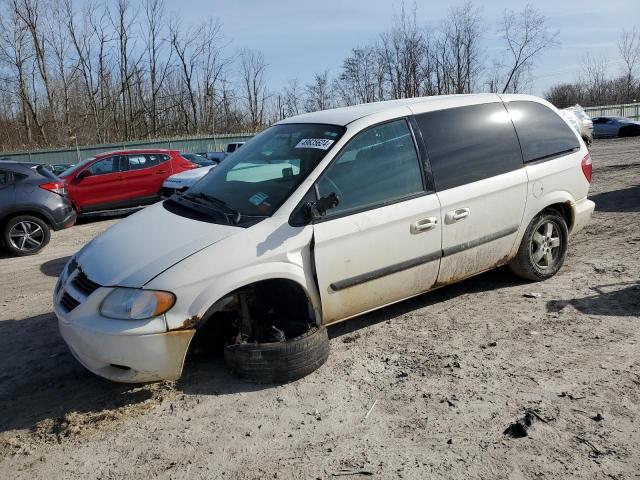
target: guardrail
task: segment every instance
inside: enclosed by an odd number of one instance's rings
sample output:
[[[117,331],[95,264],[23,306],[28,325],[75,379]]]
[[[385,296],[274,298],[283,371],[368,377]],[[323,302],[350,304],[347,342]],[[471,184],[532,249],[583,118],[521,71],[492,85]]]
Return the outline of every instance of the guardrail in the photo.
[[[46,164],[67,163],[74,163],[98,154],[116,150],[127,150],[145,148],[155,149],[159,148],[177,150],[194,153],[217,151],[222,151],[228,143],[246,141],[255,134],[249,133],[241,133],[237,134],[224,134],[212,136],[160,139],[149,141],[139,141],[74,147],[70,148],[48,149],[28,151],[0,152],[0,160],[31,162]]]
[[[608,116],[617,116],[624,117],[636,120],[640,120],[640,103],[633,103],[629,104],[609,105],[604,106],[584,107],[584,111],[591,117]]]

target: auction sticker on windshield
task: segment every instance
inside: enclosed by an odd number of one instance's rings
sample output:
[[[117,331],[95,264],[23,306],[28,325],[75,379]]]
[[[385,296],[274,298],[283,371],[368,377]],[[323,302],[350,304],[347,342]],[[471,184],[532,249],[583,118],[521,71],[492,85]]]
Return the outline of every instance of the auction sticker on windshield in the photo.
[[[334,142],[334,140],[326,139],[302,139],[294,148],[312,148],[316,149],[327,150]]]

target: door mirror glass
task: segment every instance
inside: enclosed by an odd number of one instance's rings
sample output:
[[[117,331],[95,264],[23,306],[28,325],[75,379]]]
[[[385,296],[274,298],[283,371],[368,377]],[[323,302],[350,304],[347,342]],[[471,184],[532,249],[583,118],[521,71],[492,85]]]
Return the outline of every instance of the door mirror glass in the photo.
[[[311,201],[304,204],[303,211],[309,220],[312,221],[320,219],[326,215],[327,211],[336,207],[340,202],[338,195],[334,192],[330,193],[330,194],[315,201]]]

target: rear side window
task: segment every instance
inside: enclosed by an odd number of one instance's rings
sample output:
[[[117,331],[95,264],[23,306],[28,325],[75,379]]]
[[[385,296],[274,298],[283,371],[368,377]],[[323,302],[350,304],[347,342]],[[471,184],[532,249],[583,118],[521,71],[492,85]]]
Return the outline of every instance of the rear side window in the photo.
[[[545,105],[536,102],[524,101],[513,101],[505,104],[514,122],[522,148],[522,152],[525,162],[540,160],[579,149],[580,145],[577,136],[559,115]]]
[[[37,172],[42,176],[48,178],[46,179],[54,180],[58,180],[58,177],[53,173],[43,166],[39,165],[36,169]]]
[[[502,103],[492,103],[428,112],[415,117],[426,144],[437,190],[444,190],[512,171],[522,167],[522,157],[519,143],[512,123]]]
[[[376,206],[395,201],[423,191],[422,173],[413,140],[406,121],[402,119],[369,128],[358,134],[349,142],[336,159],[325,171],[317,183],[319,193],[322,198],[334,192],[341,198],[337,207],[327,212],[328,217],[348,212]]]
[[[146,155],[142,154],[140,155],[128,155],[128,166],[129,170],[135,170],[148,168],[159,165],[162,155]]]
[[[0,170],[0,186],[6,185],[12,183],[11,173],[9,172]]]

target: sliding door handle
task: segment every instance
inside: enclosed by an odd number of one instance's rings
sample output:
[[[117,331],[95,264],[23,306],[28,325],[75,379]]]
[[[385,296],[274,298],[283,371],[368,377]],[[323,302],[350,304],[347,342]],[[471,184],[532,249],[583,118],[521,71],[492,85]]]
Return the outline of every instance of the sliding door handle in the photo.
[[[470,215],[470,208],[461,208],[453,211],[448,212],[445,216],[446,223],[453,223],[462,220]]]

